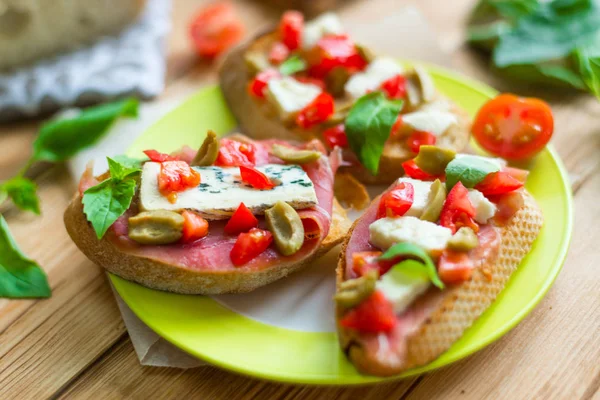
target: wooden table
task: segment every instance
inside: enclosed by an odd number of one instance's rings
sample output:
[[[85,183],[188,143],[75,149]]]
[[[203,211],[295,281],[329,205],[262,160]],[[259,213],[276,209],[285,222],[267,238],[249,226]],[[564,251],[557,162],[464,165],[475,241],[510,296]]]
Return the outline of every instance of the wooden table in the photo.
[[[62,397],[203,398],[353,398],[379,399],[470,398],[600,399],[600,268],[597,264],[600,235],[600,175],[592,175],[600,169],[600,103],[590,96],[556,92],[552,93],[535,92],[521,86],[509,86],[489,74],[484,60],[469,51],[463,43],[464,20],[473,4],[471,0],[436,1],[424,0],[417,3],[437,29],[443,47],[452,54],[454,65],[465,73],[503,90],[542,96],[551,101],[556,117],[556,134],[553,141],[572,176],[575,208],[575,232],[565,267],[547,296],[523,322],[497,342],[467,359],[428,375],[387,384],[357,388],[316,388],[277,384],[244,377],[210,367],[189,370],[143,367],[138,362],[104,273],[84,257],[70,241],[62,224],[62,213],[76,187],[65,169],[60,165],[49,169],[39,177],[43,216],[35,217],[3,205],[1,209],[23,251],[44,265],[54,292],[51,300],[0,300],[0,399]],[[213,65],[196,61],[186,37],[186,22],[201,1],[175,1],[173,16],[174,25],[169,42],[167,85],[163,99],[194,91],[215,79]],[[25,162],[39,122],[27,122],[0,127],[0,180],[9,177]],[[277,12],[250,1],[237,4],[248,27],[257,27],[277,20]],[[369,0],[372,7],[399,7],[401,2],[392,0]],[[358,2],[347,2],[341,13],[351,11]]]

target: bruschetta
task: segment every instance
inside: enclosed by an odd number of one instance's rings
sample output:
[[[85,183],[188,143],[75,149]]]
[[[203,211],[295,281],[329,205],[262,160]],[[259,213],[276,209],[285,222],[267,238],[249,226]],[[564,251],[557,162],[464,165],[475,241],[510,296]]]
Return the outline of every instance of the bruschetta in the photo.
[[[336,315],[341,348],[358,370],[366,374],[389,376],[429,363],[446,351],[492,303],[531,248],[542,226],[543,216],[534,199],[523,187],[528,171],[507,167],[502,159],[460,154],[430,146],[422,146],[416,158],[409,161],[408,176],[399,179],[386,191],[373,201],[363,216],[355,222],[342,246],[337,272]]]
[[[350,37],[335,14],[328,12],[305,24],[301,13],[290,11],[283,15],[278,28],[262,34],[231,52],[226,58],[220,69],[220,85],[225,98],[245,134],[257,139],[273,138],[308,141],[316,138],[323,141],[329,148],[340,147],[344,149],[344,159],[350,164],[341,168],[352,173],[364,183],[389,183],[402,174],[402,163],[414,156],[421,144],[433,144],[457,151],[461,150],[467,145],[471,121],[465,111],[437,91],[434,81],[426,69],[418,65],[406,68],[393,58],[373,55],[368,49],[355,43]]]
[[[97,178],[87,171],[81,181],[79,191],[65,212],[64,221],[71,238],[86,256],[109,272],[151,288],[179,293],[205,295],[247,292],[286,276],[308,264],[342,241],[350,225],[345,213],[333,197],[333,179],[339,163],[339,154],[331,153],[328,157],[319,142],[296,144],[280,141],[254,141],[240,135],[219,139],[210,131],[198,152],[188,147],[170,156],[151,149],[145,152],[149,158],[139,164],[109,159],[110,171]]]

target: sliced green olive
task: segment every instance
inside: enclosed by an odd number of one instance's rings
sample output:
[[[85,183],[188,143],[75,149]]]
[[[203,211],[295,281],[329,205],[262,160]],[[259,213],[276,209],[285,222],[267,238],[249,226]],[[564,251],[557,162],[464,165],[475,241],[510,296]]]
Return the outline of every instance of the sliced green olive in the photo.
[[[268,229],[273,235],[275,243],[281,254],[288,256],[297,252],[302,246],[304,242],[304,228],[300,217],[294,208],[285,202],[279,201],[273,206],[265,211],[265,217]]]
[[[129,218],[128,234],[131,239],[141,244],[152,245],[158,245],[174,243],[180,239],[182,235],[184,220],[183,216],[173,211],[161,210],[154,210],[152,211],[145,211],[140,213],[135,216]]]
[[[473,249],[477,247],[479,243],[478,238],[474,231],[468,227],[461,227],[450,239],[448,242],[448,248],[455,251],[466,252]]]
[[[341,97],[344,93],[344,87],[350,76],[349,70],[344,67],[335,67],[327,74],[326,79],[326,85],[329,92],[335,97]]]
[[[447,193],[445,184],[438,179],[437,179],[432,183],[427,203],[420,218],[420,219],[432,222],[436,222],[439,218]]]
[[[424,101],[429,102],[433,100],[436,94],[435,87],[434,83],[430,75],[424,68],[419,66],[415,66],[414,68],[416,76],[421,92],[422,97]]]
[[[355,307],[372,294],[375,289],[377,280],[379,277],[379,271],[374,269],[369,271],[363,276],[359,278],[347,280],[341,283],[335,296],[334,297],[336,303],[340,308],[347,309]]]
[[[329,117],[327,121],[327,125],[335,125],[344,122],[354,102],[353,100],[349,101],[345,99],[336,99],[335,104],[334,114]]]
[[[418,154],[414,161],[419,168],[428,173],[434,175],[439,175],[443,174],[449,162],[455,158],[456,152],[452,150],[430,145],[425,145],[420,147]]]
[[[422,101],[420,91],[414,79],[409,78],[406,82],[406,90],[407,94],[408,106],[412,109],[416,108]]]
[[[288,163],[297,164],[304,164],[313,162],[319,159],[321,155],[321,153],[317,151],[309,150],[299,150],[288,147],[282,145],[277,144],[273,145],[271,150],[272,154],[279,158]]]
[[[219,150],[219,142],[217,136],[215,132],[210,129],[207,133],[206,137],[197,153],[194,158],[191,164],[193,166],[208,166],[213,165],[216,160],[218,156]]]
[[[375,55],[373,51],[367,47],[363,45],[357,44],[355,44],[355,47],[358,53],[361,57],[361,58],[369,63],[370,63],[375,59]]]
[[[255,51],[249,51],[245,53],[244,58],[246,65],[252,76],[256,74],[261,71],[265,70],[271,67],[271,65],[266,55],[261,52]]]

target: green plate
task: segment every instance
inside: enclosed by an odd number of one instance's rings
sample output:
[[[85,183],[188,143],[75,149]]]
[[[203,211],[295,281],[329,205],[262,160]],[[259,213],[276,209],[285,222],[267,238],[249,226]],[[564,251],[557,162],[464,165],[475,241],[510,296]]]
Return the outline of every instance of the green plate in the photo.
[[[303,332],[271,326],[237,314],[208,297],[173,294],[149,289],[111,275],[115,288],[137,316],[162,337],[189,353],[220,367],[244,374],[271,380],[306,384],[361,384],[380,381],[385,379],[358,374],[339,349],[336,334],[323,332]],[[545,218],[545,224],[531,251],[495,302],[449,350],[429,365],[406,372],[398,377],[405,377],[431,371],[461,359],[488,345],[509,331],[535,307],[549,289],[559,272],[565,258],[572,229],[572,199],[566,171],[554,149],[550,146],[536,158],[526,186],[542,208]],[[185,144],[199,146],[207,129],[212,129],[219,133],[225,133],[235,128],[236,122],[226,105],[218,87],[210,87],[199,92],[147,130],[135,143],[128,154],[138,157],[143,149],[156,148],[162,151],[174,150]],[[428,67],[438,88],[473,115],[483,103],[497,93],[494,89],[464,77],[436,67]],[[333,307],[332,303],[322,307]]]

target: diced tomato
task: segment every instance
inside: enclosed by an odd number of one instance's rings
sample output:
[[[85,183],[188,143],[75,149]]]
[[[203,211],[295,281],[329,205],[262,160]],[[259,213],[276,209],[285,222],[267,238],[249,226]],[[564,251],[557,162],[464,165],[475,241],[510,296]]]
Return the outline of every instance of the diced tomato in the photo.
[[[365,275],[369,270],[378,269],[380,276],[384,275],[396,262],[396,260],[377,260],[383,253],[380,251],[367,251],[363,252],[358,252],[353,254],[352,257],[353,262],[352,267],[353,271],[359,276]]]
[[[479,227],[473,218],[475,217],[476,211],[469,199],[467,188],[459,181],[450,191],[444,203],[440,216],[440,225],[451,229],[453,235],[459,228],[464,226],[472,228],[476,232],[478,232]]]
[[[258,220],[246,206],[242,201],[238,207],[225,226],[224,231],[228,234],[236,234],[249,231],[249,230],[258,226]]]
[[[348,35],[326,35],[319,40],[316,46],[307,57],[311,66],[309,70],[310,75],[319,78],[323,78],[336,67],[343,67],[348,69],[350,73],[356,72],[365,68],[367,63],[358,52],[354,43]]]
[[[297,125],[305,129],[309,128],[325,121],[334,113],[334,100],[332,96],[326,92],[322,92],[307,106],[298,113],[296,120]]]
[[[184,217],[183,234],[181,240],[182,243],[190,243],[204,237],[208,234],[209,225],[207,221],[199,215],[197,213],[185,210],[180,214]]]
[[[380,87],[387,97],[391,99],[403,99],[406,95],[406,78],[399,74],[383,82]]]
[[[393,309],[393,305],[386,299],[383,293],[376,290],[373,294],[356,307],[350,310],[339,322],[343,327],[353,329],[362,332],[372,333],[387,332],[391,331],[394,327],[397,320]]]
[[[159,152],[155,150],[145,150],[144,153],[148,156],[151,161],[156,162],[173,161],[177,161],[180,159],[177,157],[171,156],[167,154]]]
[[[219,166],[246,166],[251,167],[255,165],[256,161],[256,149],[254,145],[250,143],[245,143],[225,138],[220,141],[219,153],[214,165]]]
[[[403,124],[402,116],[400,115],[399,114],[396,120],[391,129],[390,136],[391,137],[400,136],[401,129]]]
[[[280,64],[288,58],[290,52],[287,46],[281,42],[275,42],[270,50],[268,58],[271,63],[276,65]]]
[[[239,166],[241,178],[243,182],[247,183],[254,188],[264,190],[268,190],[272,189],[275,185],[269,178],[269,177],[254,168],[250,167],[243,166]]]
[[[244,27],[235,13],[233,6],[229,2],[221,1],[204,7],[194,16],[189,27],[189,34],[198,54],[203,57],[212,58],[236,44],[243,37],[244,31]]]
[[[161,163],[161,168],[158,180],[158,187],[161,194],[168,197],[173,203],[176,198],[172,197],[173,194],[179,192],[198,186],[201,180],[200,174],[195,170],[190,167],[190,165],[183,161],[166,161]]]
[[[503,171],[498,171],[487,175],[482,181],[474,187],[486,196],[508,193],[523,187],[523,183],[512,176],[508,173]]]
[[[257,228],[252,228],[248,233],[240,233],[230,253],[231,262],[236,266],[242,266],[261,254],[269,247],[273,240],[273,236],[269,231]]]
[[[304,83],[312,84],[318,86],[324,91],[326,90],[326,84],[324,80],[322,79],[312,77],[304,76],[295,76],[294,78],[298,81]]]
[[[470,279],[474,268],[474,264],[467,252],[458,252],[446,249],[441,256],[438,265],[438,274],[441,280],[446,284],[456,284],[461,283]]]
[[[414,189],[413,185],[407,182],[399,183],[393,188],[382,195],[379,204],[377,218],[392,217],[398,217],[404,215],[409,210],[413,203],[414,199]]]
[[[431,181],[441,178],[441,177],[430,174],[426,172],[419,168],[413,160],[408,160],[401,164],[404,170],[406,175],[411,178],[420,180]]]
[[[302,34],[304,27],[304,18],[301,12],[295,11],[286,11],[283,15],[280,21],[279,30],[280,37],[282,41],[287,47],[291,51],[295,50],[301,46]]]
[[[512,218],[524,205],[524,199],[521,191],[515,191],[504,194],[495,196],[489,196],[489,200],[496,204],[497,208],[497,212],[494,216],[494,220],[496,224],[502,226],[508,224]]]
[[[426,145],[435,145],[437,139],[436,136],[431,133],[424,131],[415,131],[408,137],[407,141],[407,145],[411,152],[417,154],[421,146]]]
[[[323,132],[323,137],[328,146],[332,149],[337,146],[343,148],[348,148],[348,142],[347,137],[345,133],[345,129],[344,124],[340,124],[333,127],[329,128]]]
[[[249,84],[248,89],[251,95],[261,98],[265,98],[265,90],[267,86],[270,79],[276,78],[281,76],[280,72],[275,69],[267,69],[258,73]]]
[[[505,167],[501,170],[506,173],[515,179],[523,183],[523,185],[526,181],[529,174],[529,171],[523,169],[511,167]]]

